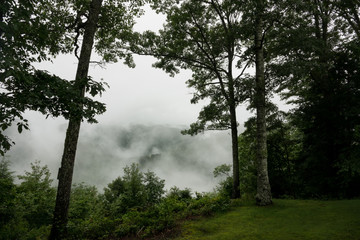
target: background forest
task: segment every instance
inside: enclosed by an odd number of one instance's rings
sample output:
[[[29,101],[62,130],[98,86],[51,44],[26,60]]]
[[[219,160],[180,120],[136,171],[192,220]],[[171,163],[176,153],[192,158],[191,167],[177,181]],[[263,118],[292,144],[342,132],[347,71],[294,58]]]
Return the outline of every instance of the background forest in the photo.
[[[29,110],[37,111],[47,116],[65,118],[69,123],[66,133],[64,149],[58,176],[57,190],[53,187],[49,169],[38,162],[33,163],[30,170],[16,180],[9,167],[9,162],[4,159],[0,166],[0,235],[2,239],[109,239],[127,236],[147,237],[156,235],[174,227],[181,219],[223,211],[238,199],[254,200],[260,206],[272,205],[272,198],[325,199],[355,198],[360,196],[360,96],[360,3],[356,0],[314,0],[298,1],[246,0],[122,1],[82,0],[60,1],[54,0],[24,1],[2,0],[1,4],[0,47],[0,79],[1,83],[0,100],[0,152],[3,156],[15,144],[7,134],[8,129],[15,126],[19,133],[32,127],[23,114]],[[106,83],[92,79],[88,74],[92,51],[103,58],[98,64],[114,63],[121,60],[130,67],[134,67],[133,54],[152,56],[158,61],[152,65],[173,76],[183,70],[191,70],[191,78],[185,83],[194,90],[192,104],[205,100],[206,104],[199,113],[198,119],[182,134],[195,135],[211,130],[230,131],[232,165],[223,164],[215,168],[213,176],[222,178],[218,186],[212,193],[192,193],[190,189],[170,188],[166,192],[164,182],[153,171],[142,172],[135,163],[124,168],[124,174],[109,183],[102,194],[94,187],[83,184],[73,186],[72,180],[80,128],[83,121],[96,123],[96,115],[106,112],[106,105],[96,100],[106,89]],[[34,64],[64,53],[74,53],[79,61],[75,80],[67,80],[35,68]],[[148,3],[156,12],[166,15],[166,21],[159,31],[135,32],[133,27]],[[245,122],[245,131],[239,134],[236,108],[245,102],[256,115]],[[273,101],[275,94],[294,107],[288,112],[280,111]],[[141,159],[150,165],[152,156]]]

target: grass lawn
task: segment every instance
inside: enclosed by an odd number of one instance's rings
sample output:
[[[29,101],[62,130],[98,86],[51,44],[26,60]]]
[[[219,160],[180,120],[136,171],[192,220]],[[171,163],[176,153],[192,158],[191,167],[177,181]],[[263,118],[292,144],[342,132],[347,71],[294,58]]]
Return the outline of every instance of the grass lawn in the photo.
[[[267,207],[258,207],[254,205],[248,205],[237,207],[228,212],[220,214],[210,218],[204,218],[185,222],[182,228],[182,235],[177,240],[183,239],[194,240],[198,239],[215,240],[320,240],[360,240],[360,200],[323,201],[307,200],[278,200],[274,199],[274,205]]]

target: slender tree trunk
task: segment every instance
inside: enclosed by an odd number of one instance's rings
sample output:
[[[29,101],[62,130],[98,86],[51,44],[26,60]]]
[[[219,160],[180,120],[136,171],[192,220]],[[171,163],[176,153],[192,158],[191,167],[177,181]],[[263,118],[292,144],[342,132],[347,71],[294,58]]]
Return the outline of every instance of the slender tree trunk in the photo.
[[[239,169],[238,140],[238,133],[237,128],[236,111],[235,104],[231,104],[230,108],[231,126],[232,146],[233,167],[233,184],[232,199],[236,199],[241,197],[240,190],[240,184],[239,175],[240,169]]]
[[[263,9],[263,0],[259,0],[257,8],[258,8],[256,19],[255,28],[255,32],[256,76],[256,93],[255,100],[257,116],[257,146],[256,150],[257,164],[257,191],[256,198],[257,204],[262,206],[266,205],[270,205],[272,202],[271,191],[268,174],[267,159],[267,150],[266,129],[266,125],[265,86],[264,62],[263,39],[263,21],[262,17]]]
[[[82,117],[77,114],[73,114],[70,118],[66,135],[64,146],[64,150],[62,158],[61,167],[58,174],[58,181],[59,179],[53,223],[49,239],[51,240],[64,239],[66,235],[66,227],[68,220],[68,212],[74,165],[78,140]],[[97,24],[101,6],[103,0],[92,0],[89,13],[88,19],[86,23],[82,46],[77,69],[75,84],[78,88],[78,93],[81,99],[85,96],[85,92],[86,80],[88,76],[88,72],[91,54],[93,46],[95,33],[97,28]],[[82,104],[78,107],[82,108]]]
[[[236,115],[236,104],[235,95],[234,82],[232,70],[233,66],[232,65],[233,61],[234,51],[233,41],[228,38],[228,82],[229,80],[228,87],[229,94],[228,96],[228,100],[230,116],[231,130],[232,143],[233,177],[233,186],[231,199],[237,199],[241,197],[240,188],[240,172],[239,161],[238,138],[238,132],[237,127],[238,127]]]

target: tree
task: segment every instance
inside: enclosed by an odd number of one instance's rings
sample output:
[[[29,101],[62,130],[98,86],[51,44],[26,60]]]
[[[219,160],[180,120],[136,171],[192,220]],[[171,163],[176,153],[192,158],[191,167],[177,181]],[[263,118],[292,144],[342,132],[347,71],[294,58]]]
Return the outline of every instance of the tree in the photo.
[[[265,11],[265,5],[263,0],[256,1],[255,20],[255,38],[254,42],[256,74],[255,75],[256,82],[255,95],[255,101],[257,121],[257,146],[256,150],[257,160],[257,189],[256,200],[258,205],[268,205],[272,203],[271,196],[271,191],[268,174],[267,163],[267,154],[266,131],[266,108],[265,104],[266,100],[265,68],[264,55],[264,36],[265,32],[263,19]]]
[[[4,159],[3,158],[0,162],[0,238],[2,237],[3,229],[4,225],[8,222],[14,217],[15,213],[15,204],[14,200],[15,196],[15,189],[14,178],[12,174],[9,169],[9,162]]]
[[[338,0],[333,3],[336,10],[339,16],[339,17],[343,18],[348,22],[349,26],[347,30],[349,30],[350,34],[353,30],[357,36],[358,39],[360,39],[360,4],[359,2],[355,0],[343,1]]]
[[[0,154],[3,155],[15,143],[2,132],[16,123],[19,134],[25,129],[29,129],[29,124],[22,114],[27,110],[36,110],[48,116],[69,118],[69,113],[76,110],[86,119],[91,122],[95,121],[94,116],[105,111],[105,105],[89,98],[74,98],[76,88],[73,81],[68,81],[52,75],[44,71],[40,71],[33,67],[33,63],[50,60],[59,53],[70,53],[75,47],[72,42],[77,38],[71,27],[77,18],[68,9],[68,2],[53,0],[31,1],[15,1],[3,0],[1,9],[0,42],[1,53],[0,60],[1,69],[0,80],[2,90],[0,94],[0,118],[1,122],[0,129]],[[86,91],[93,95],[101,93],[104,89],[101,83],[90,80],[87,84]],[[76,109],[79,101],[83,103],[84,109]]]
[[[65,140],[64,151],[61,164],[61,168],[59,169],[58,180],[59,180],[54,215],[54,220],[49,239],[62,239],[64,235],[64,227],[67,223],[68,210],[69,206],[73,171],[74,164],[77,144],[82,117],[76,114],[72,113],[70,118]],[[78,88],[77,96],[84,97],[85,95],[85,89],[88,72],[95,34],[97,27],[102,1],[97,1],[95,0],[91,2],[88,18],[86,23],[81,51],[75,80]],[[83,108],[81,104],[80,108]]]
[[[47,60],[49,55],[55,55],[61,52],[67,51],[70,44],[69,38],[64,34],[66,27],[67,21],[59,21],[65,18],[63,12],[64,6],[61,1],[50,0],[34,1],[18,0],[20,1],[6,0],[2,0],[0,12],[0,80],[1,87],[0,98],[0,154],[3,155],[15,143],[2,132],[16,122],[19,131],[21,133],[23,129],[28,129],[28,122],[23,116],[24,111],[30,106],[36,105],[35,101],[27,101],[27,106],[17,98],[15,93],[20,91],[18,84],[23,83],[31,85],[34,81],[33,75],[35,71],[31,63]],[[38,94],[33,91],[33,95]]]
[[[358,107],[359,87],[357,83],[359,67],[358,49],[358,41],[356,31],[356,26],[348,20],[356,21],[359,12],[355,1],[349,1],[343,4],[338,1],[294,1],[285,15],[284,22],[278,25],[277,40],[271,44],[271,51],[278,56],[272,67],[273,75],[282,85],[280,90],[286,90],[285,97],[291,97],[297,105],[293,115],[293,122],[304,135],[301,154],[296,163],[298,173],[303,182],[302,184],[305,196],[350,196],[357,193],[351,189],[359,179],[357,165],[350,156],[357,153],[353,146],[357,145],[356,129],[359,124],[355,116],[359,114]]]
[[[279,110],[274,104],[267,102],[266,120],[267,124],[267,138],[268,160],[268,173],[272,188],[272,195],[276,197],[288,196],[297,197],[301,196],[300,182],[296,171],[295,164],[301,150],[302,138],[301,134],[291,122],[289,115]],[[240,183],[246,186],[247,192],[251,194],[256,191],[256,160],[256,118],[253,117],[248,119],[245,124],[246,130],[239,136],[239,151],[241,166],[241,176],[243,176]]]
[[[241,101],[240,86],[241,78],[245,76],[244,72],[250,64],[250,59],[245,58],[242,54],[241,35],[239,31],[239,10],[229,1],[211,1],[187,0],[177,4],[172,2],[159,6],[158,10],[167,13],[167,22],[158,36],[152,32],[145,32],[136,43],[142,47],[133,46],[133,51],[139,54],[151,55],[160,60],[153,65],[156,67],[161,68],[172,75],[178,73],[180,69],[188,69],[192,71],[192,78],[187,81],[188,86],[196,90],[191,102],[196,103],[204,99],[209,99],[210,103],[201,110],[197,122],[191,125],[189,130],[182,131],[186,134],[194,135],[207,130],[218,130],[231,129],[233,168],[233,187],[232,198],[240,198],[239,182],[238,139],[236,108]]]
[[[97,207],[102,205],[102,202],[100,201],[98,192],[95,186],[88,186],[82,183],[83,184],[77,184],[73,185],[72,189],[71,198],[69,209],[69,219],[74,223],[80,222],[90,217],[95,211]]]
[[[46,228],[51,224],[52,218],[52,213],[55,202],[55,198],[56,194],[55,189],[51,186],[53,181],[50,177],[49,169],[45,166],[41,166],[39,160],[31,164],[31,170],[26,172],[22,175],[17,176],[20,181],[16,186],[13,182],[13,177],[8,168],[8,162],[4,160],[0,164],[0,186],[1,190],[0,199],[1,197],[0,210],[1,219],[0,224],[0,239],[34,239],[42,235],[46,232]]]
[[[78,39],[78,35],[73,33],[73,23],[78,21],[81,14],[74,16],[72,11],[68,11],[69,1],[42,1],[2,1],[1,18],[0,40],[2,53],[0,61],[1,67],[1,82],[3,90],[0,95],[1,100],[1,131],[8,129],[18,118],[18,130],[20,134],[24,128],[28,129],[28,121],[21,116],[25,110],[36,110],[48,115],[69,117],[75,113],[94,122],[94,115],[105,111],[104,104],[79,96],[71,96],[77,91],[78,87],[74,81],[67,81],[35,69],[31,64],[37,61],[50,60],[49,56],[55,55],[61,52],[66,53],[75,49],[71,42]],[[84,83],[84,91],[90,91],[91,96],[103,91],[102,85],[89,80]],[[14,143],[1,132],[0,137],[1,142],[0,153],[4,154]],[[82,9],[76,9],[75,3],[75,12]],[[77,107],[81,103],[82,108]]]
[[[164,189],[165,184],[165,180],[161,179],[154,174],[156,173],[149,171],[147,171],[144,175],[144,179],[146,194],[146,199],[147,205],[152,205],[160,202],[165,192]]]
[[[249,82],[245,96],[250,102],[249,108],[256,110],[256,153],[257,183],[257,189],[256,200],[258,205],[266,206],[272,203],[271,189],[268,175],[267,144],[266,115],[268,98],[272,96],[273,87],[269,76],[266,72],[268,63],[272,61],[272,54],[267,51],[268,46],[274,36],[273,32],[275,21],[281,21],[281,11],[284,11],[281,1],[260,0],[254,1],[245,1],[240,2],[240,8],[242,9],[241,24],[241,28],[244,33],[243,37],[248,46],[247,55],[252,56],[255,67],[255,76],[254,83]]]
[[[54,206],[56,193],[55,194],[55,189],[51,185],[53,180],[50,177],[50,172],[47,166],[41,166],[39,161],[34,162],[36,163],[31,163],[31,171],[17,177],[22,181],[17,189],[17,205],[21,209],[22,217],[29,223],[30,227],[34,227],[38,228],[44,225],[50,225],[52,220],[52,211]]]
[[[137,208],[144,209],[159,203],[164,193],[164,180],[162,180],[158,177],[154,173],[150,171],[143,173],[139,170],[139,166],[137,164],[133,164],[130,166],[126,166],[124,169],[124,176],[116,178],[112,183],[108,184],[108,187],[104,189],[104,195],[109,205],[110,210],[110,214],[119,217],[119,215],[124,214],[131,208]]]
[[[83,33],[83,37],[74,86],[76,92],[75,97],[80,99],[75,109],[70,112],[69,123],[66,135],[61,165],[58,176],[59,181],[56,204],[54,212],[54,220],[53,225],[49,239],[61,239],[66,235],[65,228],[67,220],[74,164],[80,127],[83,117],[81,113],[84,108],[83,101],[85,98],[85,93],[89,81],[88,72],[93,46],[106,62],[116,62],[118,58],[125,58],[125,63],[130,66],[134,66],[131,55],[122,50],[127,43],[134,22],[133,18],[139,14],[139,6],[144,2],[140,1],[135,1],[132,5],[122,1],[109,1],[93,0],[89,2],[76,1],[67,5],[77,13],[71,26],[74,30],[76,34],[74,41],[76,57],[77,56],[78,42],[79,36]]]
[[[213,174],[215,178],[219,178],[221,179],[216,189],[219,194],[225,197],[231,197],[233,188],[233,182],[231,174],[230,176],[231,169],[231,165],[223,164],[218,166],[214,169]],[[242,191],[244,195],[244,191],[242,187],[242,186],[240,186],[242,190]],[[241,177],[243,176],[241,175],[240,175]]]

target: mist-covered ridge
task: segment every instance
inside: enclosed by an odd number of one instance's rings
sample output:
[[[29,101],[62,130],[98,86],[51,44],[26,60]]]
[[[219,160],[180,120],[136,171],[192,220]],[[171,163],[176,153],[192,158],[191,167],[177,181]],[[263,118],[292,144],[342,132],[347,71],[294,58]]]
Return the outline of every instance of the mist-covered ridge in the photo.
[[[215,167],[224,163],[231,163],[231,148],[230,137],[227,132],[209,132],[194,137],[181,135],[182,128],[163,125],[131,125],[126,127],[114,126],[91,125],[83,128],[80,136],[74,175],[74,183],[84,182],[90,185],[95,185],[100,190],[117,177],[122,175],[124,166],[134,163],[138,163],[142,171],[152,170],[161,178],[166,180],[166,189],[175,186],[182,188],[190,188],[194,191],[211,191],[216,184],[212,172]],[[59,165],[63,143],[61,137],[57,137],[65,129],[59,126],[53,135],[53,139],[47,143],[50,148],[43,148],[41,139],[31,131],[25,134],[10,153],[8,157],[17,173],[21,173],[30,166],[30,162],[37,160],[48,165],[52,173],[52,176],[55,180]]]

